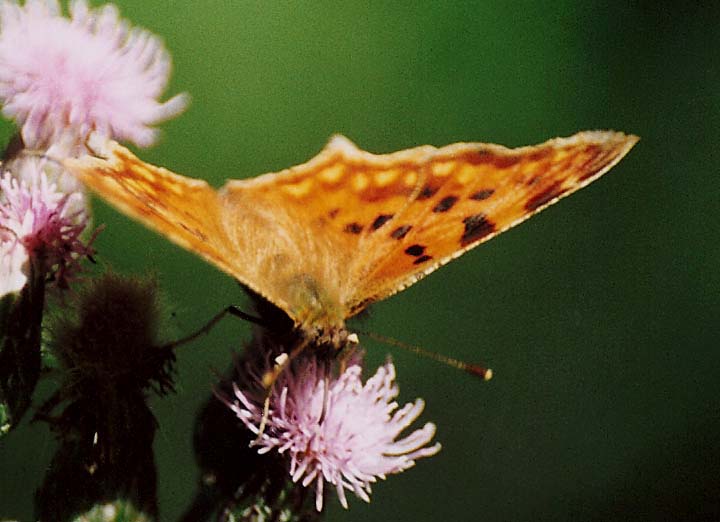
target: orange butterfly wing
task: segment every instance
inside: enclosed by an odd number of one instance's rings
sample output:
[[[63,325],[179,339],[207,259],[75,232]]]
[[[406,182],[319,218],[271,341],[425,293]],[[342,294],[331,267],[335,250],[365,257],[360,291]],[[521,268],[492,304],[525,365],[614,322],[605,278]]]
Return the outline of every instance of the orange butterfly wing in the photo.
[[[228,234],[228,230],[236,231],[226,226],[226,210],[217,191],[204,181],[179,175],[162,168],[141,161],[128,150],[115,142],[102,139],[96,135],[91,135],[90,146],[98,156],[87,156],[77,159],[66,159],[61,163],[86,185],[128,216],[132,217],[177,244],[199,255],[209,262],[237,278],[280,307],[287,308],[288,304],[276,296],[268,295],[267,290],[252,283],[253,272],[247,274],[239,267],[252,266],[251,245],[238,244]]]
[[[386,155],[374,155],[360,150],[343,137],[335,137],[319,155],[303,165],[251,179],[231,181],[217,193],[203,181],[186,178],[142,162],[125,149],[111,141],[99,147],[108,159],[86,158],[64,162],[69,169],[118,208],[177,243],[198,253],[286,311],[299,324],[307,326],[337,326],[372,302],[399,291],[461,253],[508,228],[600,176],[625,155],[638,139],[614,132],[590,132],[532,147],[512,149],[486,144],[457,144],[439,149],[426,146]]]
[[[113,142],[94,140],[93,144],[102,156],[96,157],[87,156],[80,159],[67,159],[62,162],[64,166],[81,180],[84,184],[103,196],[124,213],[138,220],[187,249],[224,268],[226,258],[223,246],[226,234],[220,224],[218,199],[216,191],[203,180],[189,178],[175,174],[163,168],[152,166],[141,161],[126,149]],[[202,212],[194,211],[202,208]]]
[[[417,196],[408,206],[382,229],[382,235],[374,240],[384,246],[368,246],[371,251],[382,251],[382,255],[371,263],[358,267],[359,273],[353,277],[361,283],[354,298],[348,305],[351,311],[362,310],[368,302],[376,301],[399,291],[470,249],[519,223],[598,178],[618,162],[638,141],[638,137],[612,132],[584,132],[569,138],[553,139],[541,145],[511,149],[491,144],[455,144],[436,150],[424,168],[424,183]]]

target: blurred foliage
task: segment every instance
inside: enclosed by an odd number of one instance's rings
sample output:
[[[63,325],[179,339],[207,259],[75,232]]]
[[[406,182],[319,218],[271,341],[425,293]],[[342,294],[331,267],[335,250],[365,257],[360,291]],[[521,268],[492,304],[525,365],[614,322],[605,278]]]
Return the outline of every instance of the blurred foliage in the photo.
[[[152,519],[140,512],[129,502],[122,500],[117,501],[103,505],[99,505],[91,509],[86,513],[77,517],[73,522],[150,522]]]
[[[153,519],[157,517],[157,485],[153,446],[157,423],[147,403],[150,390],[161,396],[173,390],[174,351],[159,342],[160,309],[157,285],[153,279],[121,276],[107,273],[91,280],[63,300],[62,307],[50,324],[50,347],[57,358],[61,382],[58,390],[38,408],[35,419],[47,421],[58,440],[58,447],[36,494],[36,515],[39,520],[67,522],[84,513],[93,511],[93,506],[123,499]],[[97,513],[112,512],[112,506]]]
[[[26,286],[17,294],[10,294],[4,297],[0,303],[0,437],[16,427],[30,406],[41,369],[41,328],[45,298],[45,273],[32,265]]]

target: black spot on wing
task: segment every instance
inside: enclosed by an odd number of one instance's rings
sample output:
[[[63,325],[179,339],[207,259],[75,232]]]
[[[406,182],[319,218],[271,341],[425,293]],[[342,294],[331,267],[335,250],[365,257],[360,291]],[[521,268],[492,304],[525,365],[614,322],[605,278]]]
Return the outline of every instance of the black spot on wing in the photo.
[[[458,200],[458,196],[447,196],[440,201],[432,210],[436,213],[445,212],[451,209]]]
[[[481,239],[496,230],[495,224],[488,220],[484,213],[480,213],[466,217],[463,221],[464,225],[464,231],[461,237],[461,245],[466,246]]]
[[[400,239],[404,238],[411,229],[413,227],[410,225],[404,225],[399,227],[398,227],[391,232],[390,236],[394,239],[400,240]]]
[[[432,256],[428,255],[423,255],[421,256],[416,258],[413,263],[414,265],[418,265],[426,262],[432,259]]]
[[[433,196],[439,189],[439,187],[432,187],[428,185],[425,185],[421,191],[417,198],[419,200],[424,200],[429,198]]]
[[[417,244],[414,244],[405,249],[405,253],[411,256],[416,256],[414,257],[420,256],[423,254],[426,248],[425,246]]]
[[[371,225],[372,230],[376,230],[382,226],[394,216],[393,214],[380,214],[376,218]]]
[[[483,189],[476,192],[470,196],[470,199],[478,201],[486,200],[487,199],[495,193],[494,189]]]
[[[354,234],[359,234],[363,231],[363,226],[355,222],[351,222],[353,223],[348,223],[344,228],[344,232]]]

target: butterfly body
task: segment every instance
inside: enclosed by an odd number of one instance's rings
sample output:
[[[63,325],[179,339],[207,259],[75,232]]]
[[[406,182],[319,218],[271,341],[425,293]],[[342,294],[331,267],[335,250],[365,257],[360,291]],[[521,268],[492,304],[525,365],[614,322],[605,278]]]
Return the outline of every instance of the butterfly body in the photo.
[[[343,137],[335,136],[320,154],[303,165],[250,179],[230,181],[218,191],[201,180],[185,177],[143,162],[119,144],[91,136],[90,145],[97,155],[65,160],[63,164],[86,184],[119,209],[220,268],[285,312],[308,341],[342,347],[347,341],[346,321],[373,302],[398,292],[464,252],[519,223],[560,199],[598,178],[620,160],[638,139],[618,132],[583,132],[569,138],[558,138],[536,146],[510,149],[494,144],[460,143],[440,148],[425,146],[385,155],[365,153]]]

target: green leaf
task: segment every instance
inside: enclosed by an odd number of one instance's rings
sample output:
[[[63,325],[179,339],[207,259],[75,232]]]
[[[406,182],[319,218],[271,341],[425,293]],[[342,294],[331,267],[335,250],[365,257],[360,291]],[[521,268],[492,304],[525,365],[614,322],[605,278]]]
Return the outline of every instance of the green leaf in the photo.
[[[0,436],[6,434],[18,424],[30,405],[32,396],[40,374],[41,364],[41,327],[44,305],[45,273],[32,267],[28,282],[19,294],[5,296],[0,303]]]

